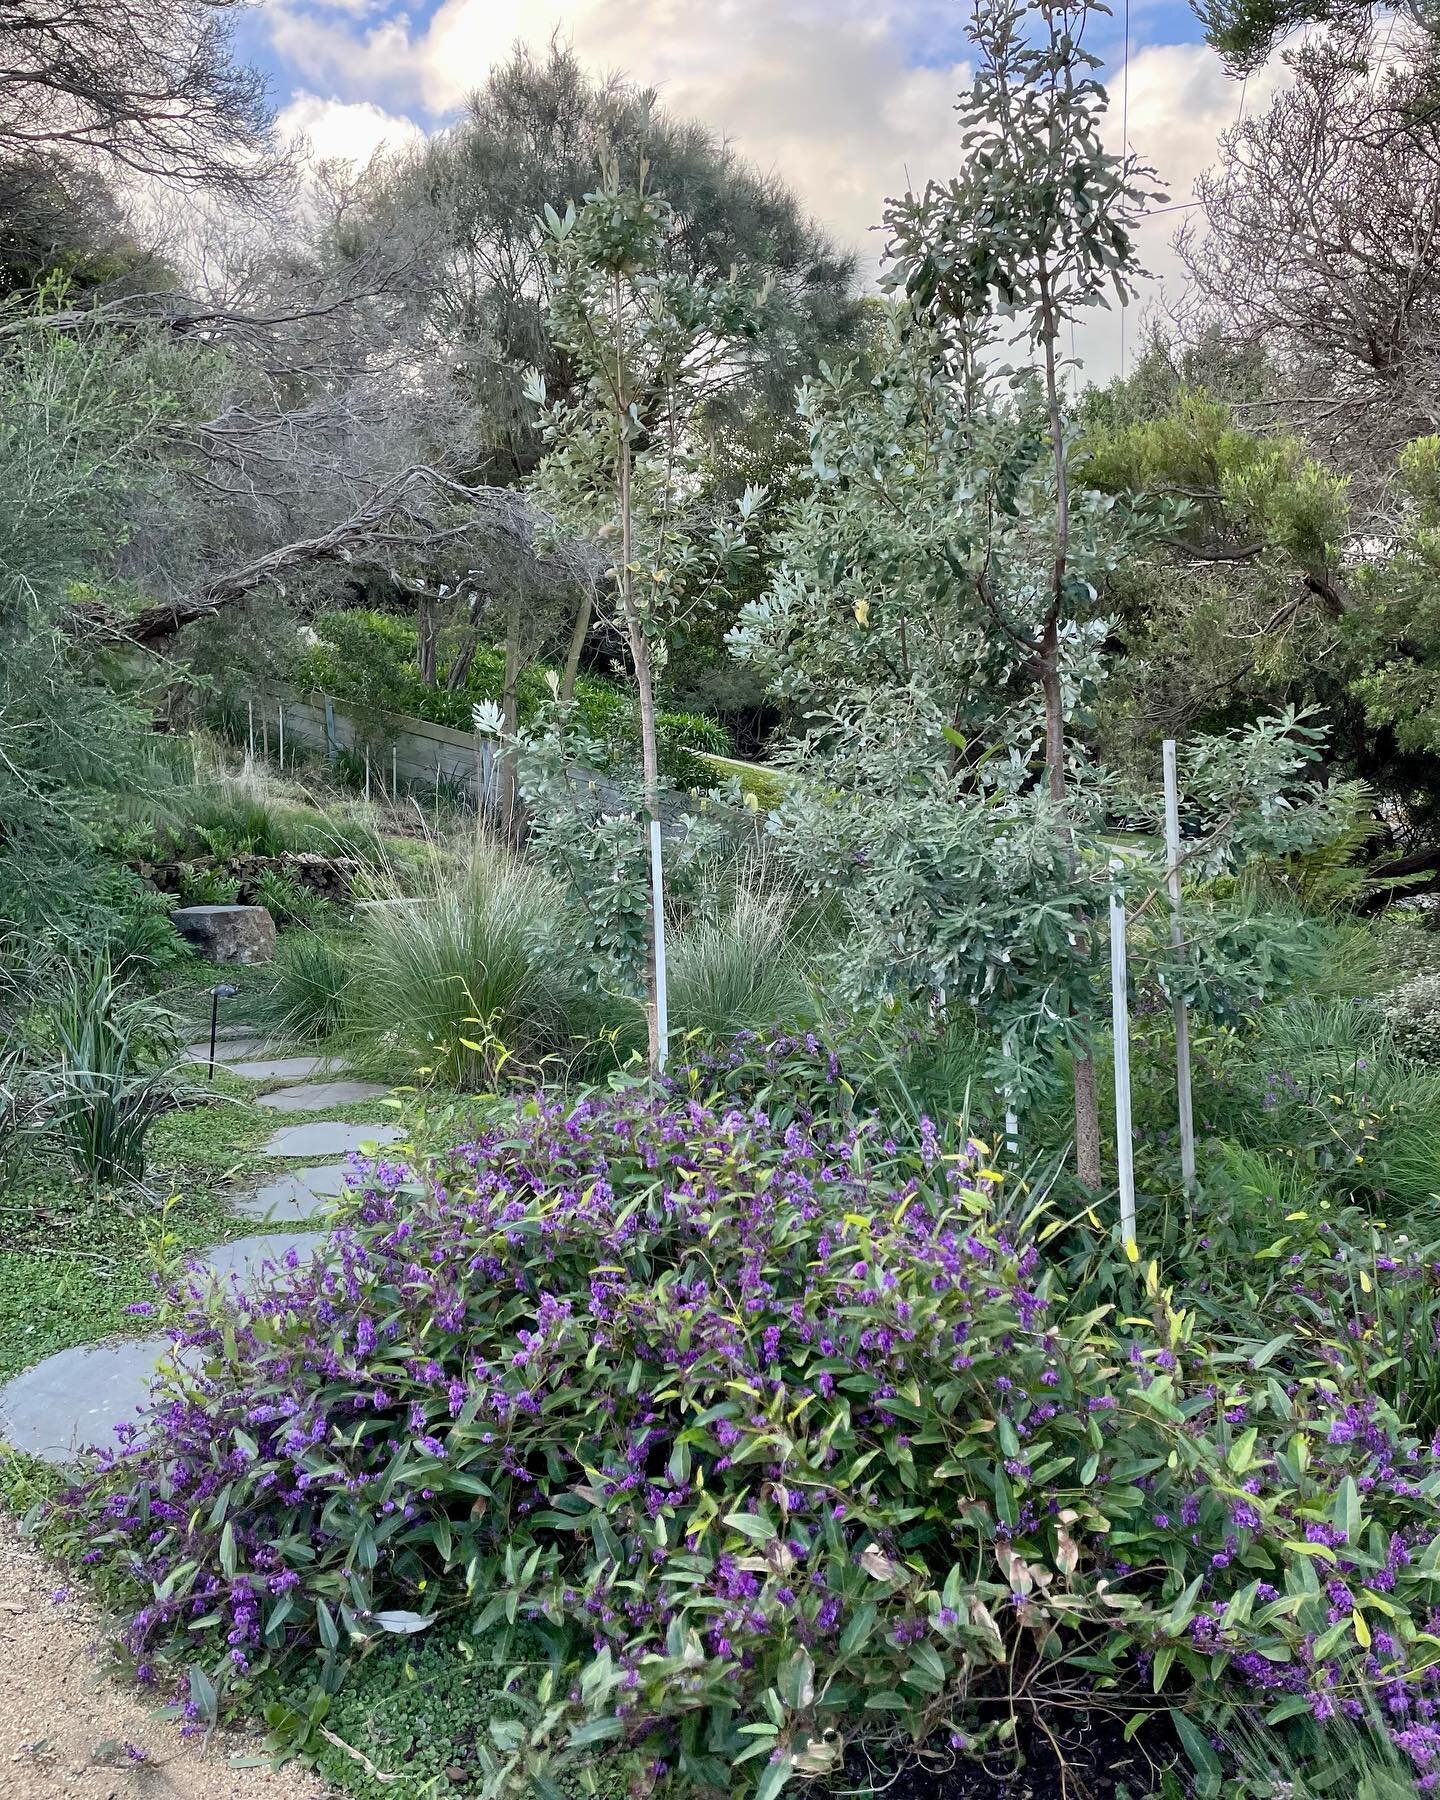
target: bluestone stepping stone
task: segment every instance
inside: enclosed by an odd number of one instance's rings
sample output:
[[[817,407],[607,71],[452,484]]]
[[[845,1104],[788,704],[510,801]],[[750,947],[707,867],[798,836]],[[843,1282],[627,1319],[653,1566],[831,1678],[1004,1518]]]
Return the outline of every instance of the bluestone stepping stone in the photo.
[[[336,1068],[337,1064],[332,1059],[315,1054],[228,1061],[225,1065],[229,1073],[251,1080],[296,1080]]]
[[[261,1154],[270,1156],[314,1158],[338,1156],[359,1150],[363,1143],[372,1143],[382,1147],[403,1138],[403,1131],[397,1126],[368,1123],[354,1124],[336,1121],[320,1121],[284,1127],[276,1131],[260,1148]]]
[[[280,1281],[285,1273],[284,1258],[293,1249],[303,1266],[327,1240],[327,1234],[317,1231],[256,1234],[214,1246],[193,1260],[198,1271],[216,1276],[223,1287],[229,1288],[232,1276],[241,1289],[250,1291]]]
[[[216,1031],[217,1045],[223,1046],[238,1041],[264,1041],[263,1028],[254,1023],[226,1022],[222,1007],[221,1018]],[[208,1049],[208,1028],[202,1047]]]
[[[238,1211],[252,1217],[286,1223],[310,1218],[329,1211],[334,1199],[344,1192],[346,1168],[344,1164],[319,1164],[286,1174],[266,1183],[253,1193],[239,1198],[235,1203]]]
[[[99,1345],[80,1345],[58,1352],[11,1380],[0,1392],[0,1437],[16,1449],[58,1465],[72,1462],[84,1447],[115,1448],[114,1427],[133,1418],[148,1399],[151,1382],[162,1357],[171,1349],[169,1336],[155,1335]]]
[[[390,1091],[386,1084],[356,1080],[342,1079],[336,1081],[308,1083],[278,1089],[258,1097],[258,1105],[279,1112],[316,1111],[327,1107],[344,1105],[379,1098]]]
[[[248,1028],[242,1035],[216,1038],[216,1065],[228,1067],[236,1060],[258,1056],[273,1048],[267,1039]],[[186,1046],[183,1055],[185,1061],[209,1064],[209,1042],[208,1037]]]

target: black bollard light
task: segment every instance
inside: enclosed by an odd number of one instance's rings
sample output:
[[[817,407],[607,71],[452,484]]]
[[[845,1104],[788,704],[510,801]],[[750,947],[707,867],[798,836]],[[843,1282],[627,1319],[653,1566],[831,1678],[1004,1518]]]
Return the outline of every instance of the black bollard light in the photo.
[[[218,1011],[220,1000],[234,997],[239,990],[234,985],[222,983],[215,986],[210,990],[212,998],[212,1010],[210,1030],[208,1079],[213,1082],[215,1064],[218,1021]]]

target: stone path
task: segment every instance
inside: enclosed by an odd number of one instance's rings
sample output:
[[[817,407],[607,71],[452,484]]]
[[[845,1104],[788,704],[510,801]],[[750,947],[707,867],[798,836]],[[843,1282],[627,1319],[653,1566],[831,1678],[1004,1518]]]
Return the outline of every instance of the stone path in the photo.
[[[345,1164],[315,1164],[274,1178],[234,1202],[239,1212],[259,1220],[280,1223],[310,1219],[328,1212],[332,1201],[344,1191]]]
[[[323,1071],[328,1072],[335,1066],[330,1059],[312,1054],[240,1060],[227,1060],[224,1065],[229,1073],[252,1081],[273,1080],[299,1080]]]
[[[278,1129],[260,1148],[266,1156],[315,1158],[345,1155],[359,1150],[364,1143],[371,1142],[381,1146],[397,1142],[404,1134],[398,1127],[326,1121],[294,1125]]]
[[[217,1037],[216,1052],[216,1066],[230,1066],[235,1061],[260,1055],[269,1048],[267,1039],[253,1033],[247,1033],[243,1036],[227,1038]],[[181,1057],[188,1063],[209,1064],[209,1039],[205,1038],[185,1047]]]
[[[289,1051],[251,1030],[225,1039],[217,1036],[215,1061],[218,1068],[251,1081],[299,1080],[322,1072],[329,1073],[343,1069],[344,1065],[335,1058],[312,1051],[299,1052]],[[209,1042],[207,1038],[187,1046],[181,1055],[186,1063],[209,1065]]]
[[[70,1463],[84,1447],[113,1445],[114,1426],[135,1417],[147,1401],[157,1366],[172,1350],[167,1335],[151,1335],[71,1348],[52,1355],[0,1388],[0,1441],[56,1464]],[[195,1258],[196,1269],[241,1294],[277,1276],[290,1256],[303,1263],[324,1249],[326,1231],[299,1228],[305,1221],[321,1221],[344,1186],[345,1165],[317,1159],[342,1157],[368,1143],[383,1147],[404,1136],[397,1125],[320,1119],[281,1127],[259,1149],[263,1156],[308,1159],[306,1167],[267,1180],[237,1202],[237,1211],[269,1229],[210,1247]],[[227,1027],[217,1041],[216,1061],[234,1074],[257,1081],[287,1080],[334,1069],[336,1064],[315,1054],[290,1054],[243,1028]],[[379,1083],[335,1079],[281,1087],[258,1097],[258,1104],[279,1112],[313,1112],[382,1096],[389,1090]],[[186,1051],[191,1060],[208,1061],[209,1038]]]
[[[286,1270],[286,1258],[293,1254],[298,1263],[310,1261],[328,1241],[327,1232],[307,1231],[261,1233],[228,1241],[213,1248],[195,1260],[198,1273],[215,1277],[224,1289],[233,1287],[242,1292],[255,1290]]]
[[[154,1335],[99,1345],[81,1345],[60,1351],[27,1370],[0,1389],[0,1438],[19,1450],[53,1463],[66,1464],[85,1446],[114,1444],[114,1425],[135,1416],[147,1399],[160,1358],[171,1348],[168,1336]]]
[[[330,1106],[340,1106],[381,1097],[390,1091],[385,1084],[345,1079],[318,1083],[301,1084],[277,1089],[260,1096],[258,1104],[267,1109],[282,1112],[310,1112]]]

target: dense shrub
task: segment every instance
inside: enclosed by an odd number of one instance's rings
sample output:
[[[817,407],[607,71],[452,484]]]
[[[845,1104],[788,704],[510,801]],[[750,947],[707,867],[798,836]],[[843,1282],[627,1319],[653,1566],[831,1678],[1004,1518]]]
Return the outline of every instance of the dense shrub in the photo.
[[[462,731],[470,730],[473,705],[479,700],[500,701],[504,671],[504,652],[488,645],[476,650],[464,682],[457,688],[425,685],[418,672],[416,627],[378,612],[354,610],[325,613],[316,621],[320,641],[301,650],[288,674],[296,684],[377,710],[409,714]],[[656,721],[662,771],[669,781],[683,789],[715,787],[720,777],[698,752],[726,755],[731,747],[727,732],[713,721],[689,712],[661,710]],[[638,721],[633,696],[619,685],[584,673],[577,678],[574,695],[577,724],[594,743],[610,751],[638,755]],[[542,668],[533,665],[521,672],[517,693],[520,723],[525,726],[553,699]]]
[[[5,852],[6,868],[0,880],[0,934],[25,947],[25,956],[51,951],[83,958],[101,956],[154,982],[195,962],[194,954],[170,924],[169,913],[175,901],[145,885],[128,869],[110,863],[94,849],[58,864],[52,853],[32,854],[11,845]]]
[[[240,895],[240,883],[222,868],[182,865],[178,876],[179,899],[183,906],[233,905],[238,902]]]
[[[286,869],[267,868],[261,871],[254,884],[254,903],[266,908],[278,924],[301,924],[315,927],[326,922],[333,910],[333,903],[298,880]]]
[[[1367,1002],[1320,1002],[1301,997],[1265,1009],[1241,1031],[1196,1032],[1195,1116],[1202,1133],[1295,1162],[1321,1193],[1362,1200],[1394,1223],[1433,1212],[1440,1185],[1440,1074],[1400,1053],[1379,1007]],[[1141,1109],[1173,1124],[1173,1099],[1157,1085]]]
[[[715,722],[690,712],[663,710],[657,714],[657,749],[661,773],[671,784],[685,790],[707,791],[720,785],[722,776],[704,753],[724,756],[731,748],[728,736]],[[609,738],[612,743],[638,754],[638,727],[628,711],[610,727]]]
[[[211,794],[196,789],[186,810],[185,823],[193,837],[212,856],[222,860],[245,853],[275,857],[287,850],[310,847],[321,826],[321,816],[291,805],[277,804],[258,781],[250,786]]]
[[[1416,975],[1397,988],[1384,1001],[1385,1017],[1397,1047],[1402,1053],[1424,1062],[1440,1062],[1440,972]]]
[[[185,1323],[186,1379],[162,1393],[151,1427],[68,1496],[63,1527],[124,1610],[127,1649],[149,1678],[189,1670],[189,1713],[202,1717],[275,1669],[337,1685],[345,1658],[379,1637],[457,1620],[483,1632],[502,1619],[529,1625],[547,1648],[523,1717],[494,1721],[480,1753],[494,1792],[541,1793],[598,1751],[708,1791],[774,1793],[793,1775],[825,1775],[855,1741],[987,1743],[1018,1704],[1072,1703],[1079,1679],[1139,1706],[1169,1704],[1189,1755],[1207,1773],[1216,1755],[1191,1709],[1231,1699],[1319,1722],[1381,1694],[1393,1737],[1422,1775],[1437,1765],[1436,1672],[1423,1649],[1440,1568],[1430,1452],[1355,1368],[1345,1337],[1326,1331],[1322,1347],[1232,1339],[1213,1357],[1152,1276],[1119,1312],[1069,1304],[1033,1241],[997,1225],[992,1180],[968,1144],[943,1142],[927,1123],[914,1142],[779,1091],[773,1071],[809,1058],[809,1097],[844,1079],[829,1051],[803,1041],[729,1067],[721,1084],[692,1070],[659,1096],[638,1090],[530,1105],[425,1168],[371,1165],[325,1260],[286,1275],[241,1318],[198,1308]],[[728,1099],[753,1081],[773,1088],[769,1113]]]
[[[383,859],[384,849],[374,816],[362,806],[342,801],[319,807],[291,782],[272,779],[259,770],[240,776],[217,775],[214,780],[192,787],[173,808],[169,829],[163,833],[171,849],[180,854],[201,851],[222,862],[243,854],[278,858],[291,851],[356,858],[369,864]]]

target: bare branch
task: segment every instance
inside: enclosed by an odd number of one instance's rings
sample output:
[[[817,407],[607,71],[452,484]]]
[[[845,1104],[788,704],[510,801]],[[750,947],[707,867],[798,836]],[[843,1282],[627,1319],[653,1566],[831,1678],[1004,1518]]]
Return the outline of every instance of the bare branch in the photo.
[[[330,561],[374,561],[390,551],[423,549],[428,554],[471,536],[503,536],[527,557],[538,560],[537,540],[551,525],[519,491],[504,488],[469,486],[427,465],[416,465],[385,484],[352,513],[320,534],[278,546],[207,582],[186,597],[149,606],[128,618],[78,608],[73,623],[96,634],[147,645],[172,636],[185,626],[213,616],[268,584],[283,590],[282,577],[292,571]],[[595,564],[585,545],[562,544],[547,553],[573,578],[592,578]],[[452,516],[437,518],[423,503],[437,498],[450,502],[456,509]]]
[[[136,175],[192,190],[213,190],[248,198],[267,192],[288,169],[276,147],[263,74],[233,61],[230,18],[249,0],[0,0],[0,153],[17,160],[59,152],[80,161],[105,163]]]

